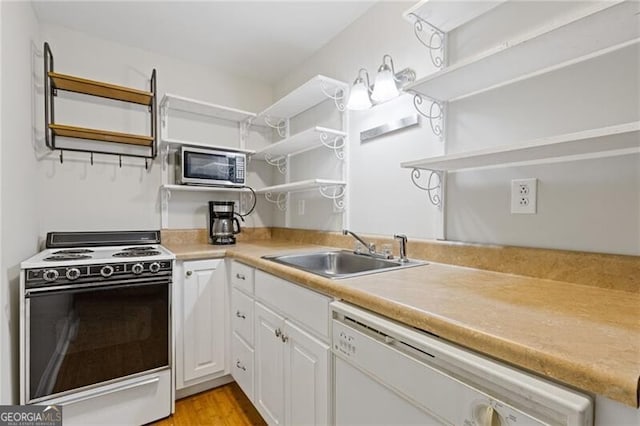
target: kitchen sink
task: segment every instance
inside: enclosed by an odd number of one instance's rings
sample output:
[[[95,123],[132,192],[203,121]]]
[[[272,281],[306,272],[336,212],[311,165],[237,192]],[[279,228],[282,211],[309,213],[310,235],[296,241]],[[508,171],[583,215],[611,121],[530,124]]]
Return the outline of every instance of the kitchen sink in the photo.
[[[363,275],[402,269],[409,267],[424,265],[427,262],[412,260],[405,262],[401,262],[397,260],[378,258],[345,250],[337,251],[326,251],[298,254],[263,256],[262,258],[278,263],[332,279],[348,278]]]

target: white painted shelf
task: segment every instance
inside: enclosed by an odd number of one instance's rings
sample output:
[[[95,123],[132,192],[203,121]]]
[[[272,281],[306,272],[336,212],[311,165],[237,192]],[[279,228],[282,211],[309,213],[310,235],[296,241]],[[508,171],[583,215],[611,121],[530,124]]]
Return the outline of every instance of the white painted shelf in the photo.
[[[168,147],[171,149],[176,149],[183,145],[187,146],[219,150],[228,151],[241,152],[250,155],[254,154],[255,150],[244,149],[242,148],[225,146],[215,145],[197,142],[196,142],[168,138],[164,139],[161,139],[160,143],[161,147]]]
[[[446,33],[478,17],[505,2],[507,0],[481,1],[468,2],[458,1],[443,1],[423,0],[404,12],[403,17],[414,24],[415,19],[414,15],[427,22],[439,30]]]
[[[295,182],[267,187],[256,190],[256,193],[264,194],[267,193],[285,193],[298,192],[321,188],[324,187],[337,187],[346,185],[345,181],[318,179],[311,179],[302,181]]]
[[[255,152],[252,158],[260,160],[267,160],[265,159],[275,160],[283,157],[287,155],[295,155],[320,147],[324,144],[328,147],[334,149],[340,149],[344,143],[340,144],[336,143],[341,138],[346,138],[346,132],[317,126],[296,134],[278,142],[272,144]]]
[[[401,167],[405,168],[435,171],[453,171],[519,165],[538,164],[594,158],[600,158],[640,153],[640,122],[632,122],[623,124],[534,140],[517,145],[505,146],[501,147],[429,158],[401,163]]]
[[[190,113],[196,114],[237,122],[242,122],[250,118],[256,117],[255,113],[249,112],[234,108],[201,101],[167,93],[164,96],[160,104],[161,109],[166,108],[172,110],[178,110]]]
[[[166,185],[161,185],[161,189],[171,191],[198,192],[232,192],[236,193],[245,192],[251,191],[245,187],[224,187],[204,186],[186,185],[164,184]]]
[[[570,15],[552,22],[527,34],[508,41],[480,54],[469,58],[419,80],[406,87],[405,90],[417,93],[438,101],[455,101],[594,58],[640,42],[640,27],[639,23],[640,1],[615,1],[594,3]],[[602,29],[594,32],[594,28]]]
[[[332,99],[338,96],[342,97],[335,103],[344,102],[348,87],[348,84],[322,75],[317,75],[302,85],[292,91],[257,115],[259,119],[267,117],[273,118],[286,119],[293,117],[315,106],[328,99]]]

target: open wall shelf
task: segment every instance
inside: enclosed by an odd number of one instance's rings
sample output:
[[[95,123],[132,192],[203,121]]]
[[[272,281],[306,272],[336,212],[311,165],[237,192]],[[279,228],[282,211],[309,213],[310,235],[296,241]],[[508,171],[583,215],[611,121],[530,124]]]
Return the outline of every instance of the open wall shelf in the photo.
[[[161,189],[167,191],[199,192],[228,192],[233,193],[250,192],[249,188],[243,187],[224,187],[206,186],[186,185],[164,184],[166,185],[161,185]]]
[[[248,119],[256,117],[255,113],[249,112],[234,108],[206,102],[166,93],[160,104],[161,110],[165,116],[167,110],[177,110],[195,114],[236,122],[243,122]]]
[[[640,11],[640,2],[619,2],[613,1],[597,3],[517,38],[505,42],[493,48],[429,75],[407,86],[405,90],[417,93],[433,100],[452,102],[504,86],[522,80],[563,68],[640,42],[640,28],[637,15]],[[605,30],[594,33],[592,28],[601,28]]]
[[[45,70],[44,79],[45,105],[45,138],[46,146],[53,150],[60,149],[60,161],[63,162],[63,154],[64,150],[90,153],[92,165],[94,153],[110,155],[145,158],[145,167],[149,167],[146,159],[156,158],[157,150],[156,85],[156,70],[152,71],[150,82],[151,91],[145,91],[54,72],[54,58],[49,44],[44,42],[44,66]],[[141,135],[81,127],[55,122],[55,100],[59,90],[67,91],[143,105],[149,107],[149,118],[151,126],[151,135]],[[148,154],[136,154],[122,150],[106,151],[89,147],[63,147],[55,142],[58,137],[104,142],[116,144],[133,145],[148,148]]]
[[[188,146],[208,149],[228,151],[241,152],[250,155],[252,155],[257,151],[248,149],[218,145],[213,145],[204,143],[168,138],[166,139],[162,138],[161,141],[161,147],[171,149],[177,149],[182,146]]]
[[[255,152],[252,158],[269,162],[276,161],[288,155],[295,155],[324,146],[334,150],[338,158],[342,160],[342,149],[345,142],[346,132],[341,131],[318,126],[316,126],[279,141]]]
[[[289,194],[292,193],[314,190],[318,190],[323,197],[333,200],[334,205],[336,209],[340,210],[344,209],[344,198],[346,191],[346,181],[319,179],[310,179],[308,180],[294,182],[262,188],[255,192],[259,194],[264,194],[266,199],[270,202],[275,203],[279,210],[283,211],[287,210]]]
[[[428,22],[429,24],[442,32],[446,33],[478,17],[505,2],[507,0],[481,1],[470,2],[450,1],[439,1],[423,0],[418,3],[403,13],[403,17],[407,20],[413,23],[418,19]]]

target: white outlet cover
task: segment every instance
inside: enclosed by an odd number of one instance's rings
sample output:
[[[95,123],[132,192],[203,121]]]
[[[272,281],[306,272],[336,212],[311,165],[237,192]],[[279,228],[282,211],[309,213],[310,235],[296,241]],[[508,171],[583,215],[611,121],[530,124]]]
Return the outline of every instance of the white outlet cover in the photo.
[[[511,214],[537,214],[537,178],[528,178],[526,179],[516,179],[511,181]]]

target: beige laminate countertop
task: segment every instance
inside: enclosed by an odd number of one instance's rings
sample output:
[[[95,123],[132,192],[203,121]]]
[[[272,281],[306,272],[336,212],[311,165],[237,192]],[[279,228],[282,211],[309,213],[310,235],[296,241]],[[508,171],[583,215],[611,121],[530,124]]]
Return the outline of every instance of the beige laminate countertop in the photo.
[[[347,279],[331,280],[260,258],[265,255],[314,250],[320,246],[302,245],[284,241],[265,240],[228,246],[197,244],[165,245],[180,259],[202,259],[228,256],[265,271],[437,335],[445,339],[583,390],[602,395],[633,407],[638,407],[638,388],[640,376],[640,295],[634,293],[434,263],[423,266]]]

